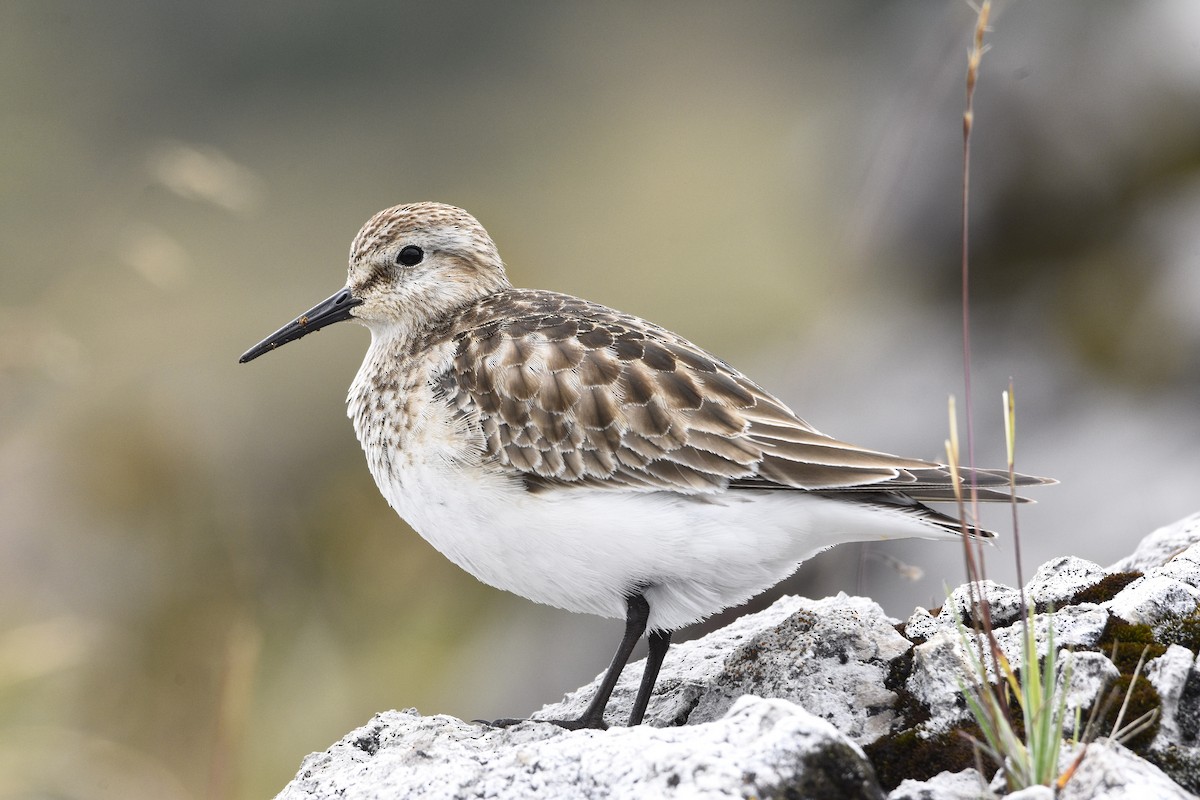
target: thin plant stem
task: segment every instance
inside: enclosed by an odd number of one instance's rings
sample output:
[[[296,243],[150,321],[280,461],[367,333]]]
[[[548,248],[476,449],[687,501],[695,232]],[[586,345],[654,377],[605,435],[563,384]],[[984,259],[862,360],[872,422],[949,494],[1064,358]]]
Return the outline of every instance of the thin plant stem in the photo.
[[[972,523],[978,524],[980,516],[978,512],[978,490],[975,472],[974,436],[971,369],[969,250],[969,218],[971,133],[974,120],[973,102],[982,56],[986,49],[983,42],[991,7],[990,0],[985,0],[979,9],[972,46],[969,52],[966,88],[966,106],[963,117],[963,173],[961,207],[961,272],[962,346],[964,381],[964,401],[966,413],[967,479],[970,492],[969,512]],[[967,534],[968,525],[963,522],[964,552],[969,582],[980,584],[986,579],[982,546],[982,542],[973,542]],[[978,607],[984,629],[990,634],[991,628],[990,604],[980,588]],[[956,488],[960,514],[965,519],[963,498]],[[969,588],[969,602],[975,607],[975,590]],[[958,486],[959,476],[954,474],[955,485]]]
[[[1022,612],[1024,610],[1024,588],[1023,570],[1020,541],[1020,533],[1015,470],[1015,443],[1016,439],[1015,420],[1015,389],[1013,380],[1010,376],[1007,390],[1003,394],[1005,433],[1008,475],[1011,498],[1010,505],[1011,509],[1015,564],[1018,585],[1021,589]]]
[[[964,382],[964,403],[966,412],[967,462],[971,472],[970,478],[971,512],[974,519],[978,523],[978,492],[974,474],[975,466],[973,411],[971,380],[970,298],[969,265],[969,217],[971,137],[974,120],[973,102],[982,57],[986,49],[983,43],[991,8],[990,0],[984,0],[979,10],[972,47],[969,52],[966,88],[966,105],[963,117],[963,165],[961,251],[962,328]]]
[[[1015,466],[1015,390],[1013,380],[1010,376],[1007,392],[1002,393],[1007,463],[1010,494],[1011,521],[1014,545],[1019,604],[1024,635],[1029,636],[1028,619],[1020,544],[1020,535]]]

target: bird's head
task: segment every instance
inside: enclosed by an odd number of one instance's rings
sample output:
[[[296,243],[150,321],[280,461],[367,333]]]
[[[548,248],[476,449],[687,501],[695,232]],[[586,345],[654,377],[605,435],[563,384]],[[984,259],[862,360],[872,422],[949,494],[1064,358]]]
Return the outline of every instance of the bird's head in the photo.
[[[242,363],[337,321],[357,320],[380,335],[390,330],[413,331],[463,305],[510,287],[497,248],[484,228],[467,211],[448,205],[427,202],[396,206],[377,213],[363,226],[351,244],[347,285],[249,350],[239,359]]]

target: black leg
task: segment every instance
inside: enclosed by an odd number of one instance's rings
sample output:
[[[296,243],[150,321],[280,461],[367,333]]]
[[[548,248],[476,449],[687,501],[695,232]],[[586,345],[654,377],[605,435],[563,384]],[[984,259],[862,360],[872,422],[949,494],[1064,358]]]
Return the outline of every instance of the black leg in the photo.
[[[600,686],[586,709],[579,718],[572,720],[544,720],[568,729],[607,729],[604,719],[604,711],[619,678],[637,642],[646,630],[650,608],[644,596],[639,593],[627,598],[627,615],[624,635]],[[498,727],[507,727],[518,723],[524,720],[504,719],[489,723]],[[654,641],[652,636],[651,647]]]
[[[601,684],[588,707],[577,720],[557,722],[572,729],[583,728],[593,728],[604,729],[608,727],[603,718],[604,711],[621,673],[638,641],[646,630],[649,613],[649,604],[641,593],[627,598],[627,612],[625,633]]]
[[[671,638],[671,631],[653,631],[648,638],[649,650],[642,679],[629,721],[629,726],[641,724],[662,664],[670,644]]]

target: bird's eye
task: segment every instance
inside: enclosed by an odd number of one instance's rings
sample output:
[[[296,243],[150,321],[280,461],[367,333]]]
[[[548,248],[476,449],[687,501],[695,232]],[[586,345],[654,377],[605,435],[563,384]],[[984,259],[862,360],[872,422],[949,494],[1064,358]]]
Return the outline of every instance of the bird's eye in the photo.
[[[420,247],[413,245],[408,245],[401,249],[396,257],[396,263],[403,266],[411,267],[421,262],[424,256],[424,252]]]

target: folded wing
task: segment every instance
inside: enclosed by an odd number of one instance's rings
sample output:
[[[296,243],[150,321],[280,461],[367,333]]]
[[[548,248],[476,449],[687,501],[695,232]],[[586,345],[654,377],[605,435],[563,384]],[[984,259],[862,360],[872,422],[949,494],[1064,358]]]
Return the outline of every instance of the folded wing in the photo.
[[[702,495],[733,489],[801,490],[825,493],[900,491],[917,500],[954,500],[954,486],[948,469],[934,462],[898,457],[860,447],[821,434],[737,370],[666,329],[596,304],[549,292],[510,290],[467,310],[469,329],[455,337],[455,366],[436,379],[439,394],[482,432],[484,457],[520,471],[533,492],[549,486],[611,487]],[[978,470],[974,473],[981,499],[1007,499],[1008,474],[1002,471]],[[1018,484],[1042,483],[1041,479],[1019,476]]]

